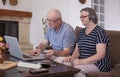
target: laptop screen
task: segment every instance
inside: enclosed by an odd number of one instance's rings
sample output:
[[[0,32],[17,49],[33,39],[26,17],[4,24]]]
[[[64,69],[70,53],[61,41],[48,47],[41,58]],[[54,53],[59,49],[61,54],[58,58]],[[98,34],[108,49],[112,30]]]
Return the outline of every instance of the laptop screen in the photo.
[[[18,58],[23,59],[22,53],[20,48],[19,45],[17,38],[9,36],[4,36],[4,37],[6,41],[9,45],[9,47],[10,55],[11,55]]]

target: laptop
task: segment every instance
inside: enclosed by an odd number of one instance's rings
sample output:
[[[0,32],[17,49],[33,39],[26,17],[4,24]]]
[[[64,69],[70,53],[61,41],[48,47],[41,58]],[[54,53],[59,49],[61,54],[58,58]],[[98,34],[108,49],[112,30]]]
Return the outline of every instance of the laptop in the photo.
[[[19,59],[24,60],[34,60],[45,59],[44,54],[41,53],[39,56],[31,56],[27,54],[23,54],[20,48],[18,41],[16,37],[13,37],[5,35],[4,37],[6,41],[7,44],[8,42],[9,46],[10,55]]]

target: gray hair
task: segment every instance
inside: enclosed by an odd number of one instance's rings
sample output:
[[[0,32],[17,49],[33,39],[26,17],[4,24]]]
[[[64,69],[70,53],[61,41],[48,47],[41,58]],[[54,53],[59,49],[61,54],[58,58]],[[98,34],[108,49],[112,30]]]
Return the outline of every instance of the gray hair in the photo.
[[[63,17],[61,16],[61,12],[57,9],[52,9],[48,11],[51,12],[55,12],[56,13],[56,17],[59,18]]]

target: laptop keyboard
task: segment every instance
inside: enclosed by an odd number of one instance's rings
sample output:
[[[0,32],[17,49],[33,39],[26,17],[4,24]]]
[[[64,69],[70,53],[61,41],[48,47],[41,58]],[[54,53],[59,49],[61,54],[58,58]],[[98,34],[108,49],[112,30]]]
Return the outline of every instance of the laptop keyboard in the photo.
[[[31,58],[31,57],[23,54],[23,57],[26,58]]]

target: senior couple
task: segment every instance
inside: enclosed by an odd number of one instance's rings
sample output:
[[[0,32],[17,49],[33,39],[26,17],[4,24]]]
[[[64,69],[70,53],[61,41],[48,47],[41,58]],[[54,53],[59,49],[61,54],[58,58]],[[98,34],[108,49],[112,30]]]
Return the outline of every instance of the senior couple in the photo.
[[[52,49],[50,49],[46,52],[45,56],[46,58],[50,58],[55,61],[61,63],[75,67],[81,69],[81,70],[79,73],[75,74],[75,77],[85,77],[85,74],[91,72],[96,72],[94,71],[101,72],[106,72],[110,71],[111,65],[109,58],[108,50],[109,38],[105,32],[104,29],[97,25],[98,19],[98,18],[95,12],[92,8],[87,7],[80,10],[80,19],[82,23],[85,27],[80,31],[77,42],[76,41],[76,35],[73,28],[68,24],[66,22],[62,21],[62,17],[60,11],[56,9],[52,9],[48,11],[46,19],[47,24],[49,25],[46,31],[45,40],[41,42],[36,50],[33,50],[28,54],[33,55],[38,55],[50,44],[52,47]]]

